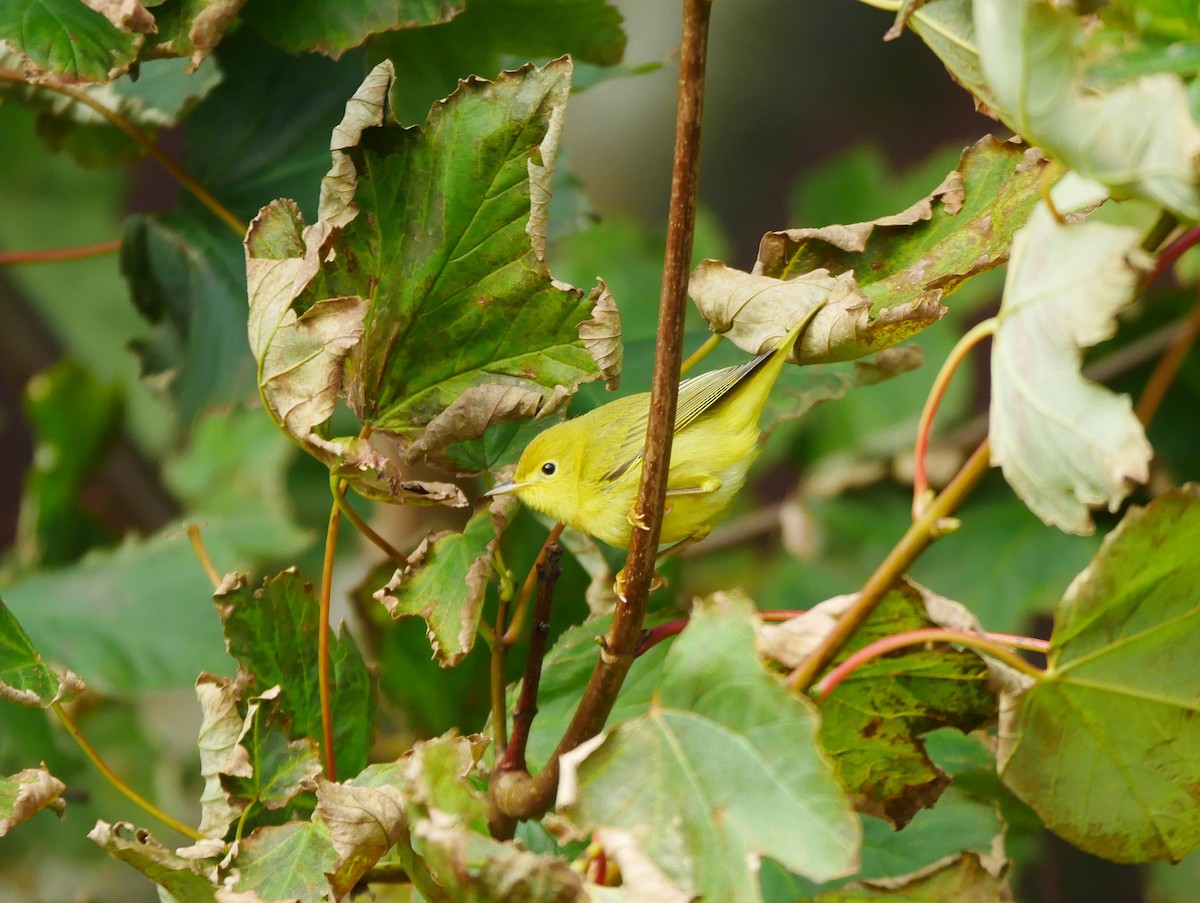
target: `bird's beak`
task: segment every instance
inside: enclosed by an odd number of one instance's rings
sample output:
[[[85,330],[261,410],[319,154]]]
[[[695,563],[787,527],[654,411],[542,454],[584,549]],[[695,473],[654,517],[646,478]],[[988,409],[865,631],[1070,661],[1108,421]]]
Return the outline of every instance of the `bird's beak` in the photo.
[[[523,482],[516,482],[510,481],[498,485],[483,494],[484,497],[493,497],[511,493],[525,487],[530,484]]]

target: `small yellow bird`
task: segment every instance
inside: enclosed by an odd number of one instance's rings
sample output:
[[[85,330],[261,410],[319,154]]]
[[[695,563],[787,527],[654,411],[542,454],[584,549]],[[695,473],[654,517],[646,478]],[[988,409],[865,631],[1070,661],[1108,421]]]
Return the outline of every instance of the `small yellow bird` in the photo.
[[[789,353],[822,305],[815,306],[787,334],[776,348],[740,365],[700,374],[680,383],[660,543],[690,544],[706,537],[715,518],[727,507],[743,484],[748,470],[759,451],[759,417]],[[531,508],[615,547],[627,549],[636,520],[632,511],[638,494],[649,412],[650,393],[641,393],[610,402],[579,417],[554,425],[534,438],[521,455],[512,481],[494,487],[485,496],[512,493]]]

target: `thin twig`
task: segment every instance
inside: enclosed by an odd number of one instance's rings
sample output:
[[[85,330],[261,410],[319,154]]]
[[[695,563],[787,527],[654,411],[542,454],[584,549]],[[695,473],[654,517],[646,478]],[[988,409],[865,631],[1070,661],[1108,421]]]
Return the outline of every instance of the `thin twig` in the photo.
[[[1135,414],[1144,427],[1150,423],[1200,333],[1200,300],[1198,300],[1172,337],[1164,353],[1157,363],[1142,391],[1135,409]]]
[[[16,251],[0,252],[0,266],[57,262],[77,260],[114,253],[121,247],[121,239],[111,239],[111,240],[80,246],[29,251]]]
[[[344,490],[345,482],[331,475],[331,487],[335,500],[330,511],[325,542],[319,602],[318,643],[318,680],[322,727],[322,748],[327,779],[332,782],[337,781],[333,735],[330,666],[330,617],[333,573],[341,511],[336,499],[337,495]]]
[[[533,590],[538,581],[541,566],[547,562],[551,547],[557,548],[558,541],[565,527],[564,523],[556,523],[550,532],[540,551],[523,584],[516,605],[513,610],[511,622],[509,622],[502,636],[503,645],[511,647],[517,641]]]
[[[199,525],[189,524],[186,528],[186,532],[195,554],[202,568],[215,589],[219,588],[222,579],[220,573],[216,568],[202,538]]]
[[[408,559],[375,530],[353,509],[347,498],[348,484],[343,480],[340,484],[340,490],[334,494],[335,501],[341,512],[360,533],[373,544],[387,555],[398,567],[403,568],[408,566]]]
[[[101,758],[67,712],[62,704],[56,702],[51,706],[68,732],[77,743],[86,756],[109,783],[130,800],[159,821],[188,838],[197,841],[206,839],[202,834],[171,816],[140,795],[121,779],[112,770]]]
[[[0,80],[25,85],[32,90],[48,90],[65,95],[91,109],[125,134],[141,147],[152,157],[179,183],[241,238],[246,233],[246,225],[192,176],[159,148],[154,142],[129,120],[107,107],[84,91],[62,83],[50,81],[28,82],[23,74],[12,70],[0,69]]]
[[[680,377],[684,376],[717,347],[720,343],[722,337],[718,334],[713,334],[682,363],[680,369]]]
[[[617,606],[598,661],[570,725],[546,765],[532,778],[511,771],[493,785],[493,797],[501,814],[513,819],[538,816],[551,806],[558,782],[560,756],[601,731],[642,639],[642,628],[660,531],[676,403],[699,174],[699,156],[707,45],[711,0],[685,0],[684,7],[674,157],[663,284],[659,312],[658,341],[641,484],[633,515],[647,528],[633,530],[625,571],[625,602]]]
[[[926,548],[940,535],[938,524],[953,514],[988,470],[990,462],[990,445],[986,438],[975,450],[952,480],[911,525],[900,540],[864,585],[856,600],[840,617],[830,632],[810,655],[789,675],[788,684],[794,691],[805,692],[858,628],[864,623],[874,609]]]
[[[1021,648],[1046,654],[1051,646],[1046,640],[1002,634],[980,633],[939,628],[918,629],[884,637],[855,652],[828,673],[817,686],[818,699],[823,700],[856,669],[891,652],[912,646],[935,642],[951,643],[973,649],[998,660],[1028,676],[1038,679],[1044,676],[1044,671],[1016,655],[1009,647]]]
[[[555,586],[562,571],[559,561],[563,550],[556,542],[547,549],[545,560],[537,566],[538,588],[524,675],[520,692],[513,714],[513,730],[506,748],[496,767],[498,771],[526,771],[526,749],[531,725],[537,712],[537,699],[550,625],[550,619]]]
[[[929,501],[930,491],[926,468],[926,458],[934,417],[953,376],[972,349],[986,338],[994,334],[998,321],[993,317],[976,325],[959,339],[940,368],[928,395],[919,421],[914,452],[914,472],[912,514],[914,518],[919,517],[923,508]]]

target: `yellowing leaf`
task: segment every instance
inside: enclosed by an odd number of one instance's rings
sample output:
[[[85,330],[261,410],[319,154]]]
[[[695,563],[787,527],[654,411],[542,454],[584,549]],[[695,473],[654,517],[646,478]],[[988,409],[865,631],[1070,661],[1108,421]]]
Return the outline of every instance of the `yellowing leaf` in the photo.
[[[1139,247],[1141,229],[1102,221],[1103,210],[1083,222],[1057,223],[1045,205],[1039,205],[1014,243],[991,359],[992,385],[990,428],[992,459],[1027,506],[1046,522],[1073,534],[1090,534],[1094,528],[1088,507],[1102,504],[1114,511],[1129,492],[1129,481],[1146,481],[1151,449],[1127,399],[1085,379],[1080,372],[1082,349],[1110,337],[1116,331],[1115,314],[1132,300],[1140,277],[1150,263]],[[1070,176],[1055,188],[1054,199],[1060,210],[1071,211],[1104,199],[1102,188]]]

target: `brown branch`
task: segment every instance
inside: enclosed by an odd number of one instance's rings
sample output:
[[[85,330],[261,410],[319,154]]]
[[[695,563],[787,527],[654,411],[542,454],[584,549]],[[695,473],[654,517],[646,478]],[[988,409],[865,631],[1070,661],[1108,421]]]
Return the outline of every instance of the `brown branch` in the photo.
[[[559,561],[563,550],[561,545],[555,543],[546,548],[545,561],[539,561],[537,568],[538,589],[521,691],[513,713],[512,733],[504,753],[496,765],[497,772],[527,771],[526,750],[531,724],[537,713],[537,698],[549,631],[554,590],[562,570]]]
[[[658,328],[658,352],[655,363],[642,479],[635,511],[647,529],[633,529],[625,571],[625,601],[617,607],[600,656],[569,727],[545,767],[532,779],[515,771],[499,777],[493,788],[497,808],[508,818],[535,818],[550,808],[557,788],[560,757],[602,730],[642,638],[642,629],[662,520],[682,352],[682,340],[699,179],[699,156],[707,45],[711,0],[684,0],[675,144],[667,238]]]

